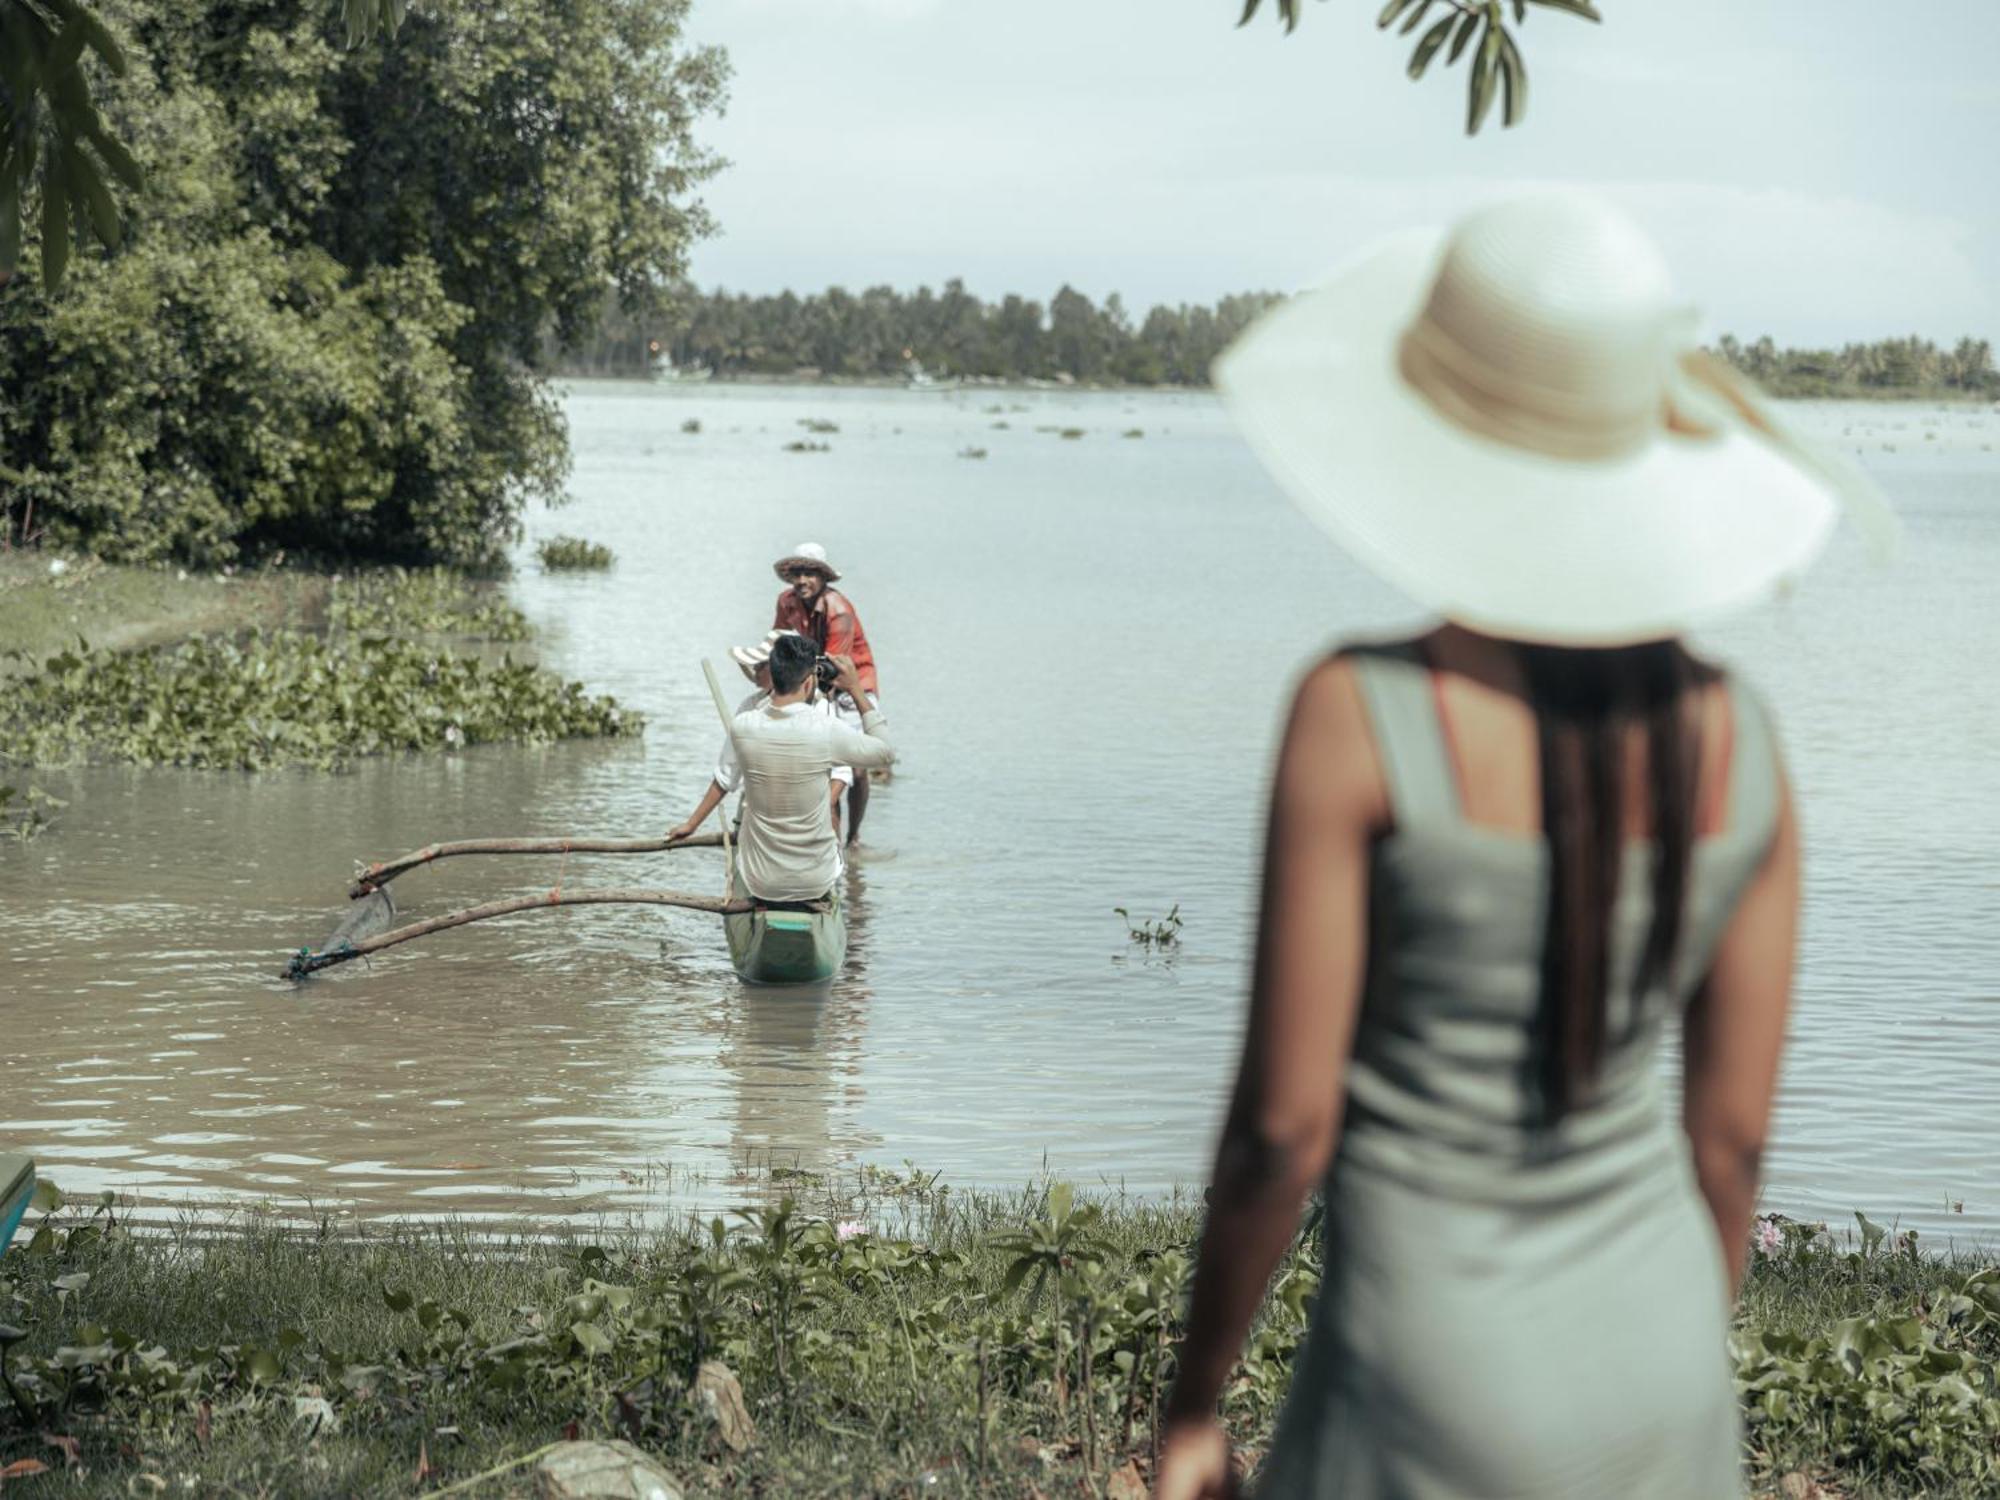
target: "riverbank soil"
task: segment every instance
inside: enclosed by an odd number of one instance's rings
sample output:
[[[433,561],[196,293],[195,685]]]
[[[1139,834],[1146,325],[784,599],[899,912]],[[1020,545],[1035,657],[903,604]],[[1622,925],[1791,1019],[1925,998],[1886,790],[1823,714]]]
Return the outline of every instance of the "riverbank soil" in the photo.
[[[223,575],[106,564],[94,558],[68,558],[35,551],[0,551],[0,652],[24,652],[24,656],[0,656],[0,679],[19,674],[82,637],[94,647],[122,650],[163,643],[199,635],[229,633],[260,626],[315,628],[321,623],[330,585],[326,575],[279,569]]]

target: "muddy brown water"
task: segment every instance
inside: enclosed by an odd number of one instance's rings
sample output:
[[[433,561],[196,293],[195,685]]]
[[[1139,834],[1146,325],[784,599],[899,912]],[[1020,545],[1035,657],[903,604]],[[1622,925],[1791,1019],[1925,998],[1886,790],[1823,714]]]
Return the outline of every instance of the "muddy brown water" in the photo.
[[[396,758],[334,777],[95,769],[33,778],[71,803],[57,831],[0,853],[0,1134],[75,1191],[113,1188],[164,1210],[268,1204],[286,1213],[447,1214],[511,1224],[672,1214],[739,1202],[746,1162],[837,1172],[914,1162],[962,1185],[1019,1183],[1042,1170],[1152,1193],[1202,1177],[1232,1063],[1250,948],[1262,788],[1289,678],[1327,642],[1413,618],[1284,504],[1206,396],[596,386],[571,393],[574,504],[530,517],[530,537],[573,531],[616,549],[610,574],[543,577],[527,557],[511,592],[541,628],[544,659],[652,714],[643,741]],[[1994,922],[1999,745],[2000,417],[1916,406],[1826,407],[1801,414],[1879,473],[1907,520],[1909,545],[1893,573],[1871,573],[1850,537],[1792,595],[1706,639],[1753,677],[1779,711],[1804,812],[1810,889],[1802,976],[1766,1206],[1841,1221],[1856,1207],[1940,1238],[1993,1239],[2000,1230],[2000,935]],[[697,661],[763,632],[777,587],[768,559],[808,537],[827,542],[874,639],[902,767],[875,799],[851,893],[853,956],[842,980],[818,992],[751,991],[732,978],[715,919],[642,907],[541,914],[440,935],[294,988],[273,978],[287,952],[333,925],[354,863],[457,835],[658,832],[692,808],[718,739]],[[566,881],[719,888],[713,853],[557,861],[468,860],[405,876],[396,893],[414,915]],[[1133,948],[1113,907],[1155,917],[1177,904],[1187,925],[1171,962]],[[837,422],[826,453],[783,452],[807,417]]]

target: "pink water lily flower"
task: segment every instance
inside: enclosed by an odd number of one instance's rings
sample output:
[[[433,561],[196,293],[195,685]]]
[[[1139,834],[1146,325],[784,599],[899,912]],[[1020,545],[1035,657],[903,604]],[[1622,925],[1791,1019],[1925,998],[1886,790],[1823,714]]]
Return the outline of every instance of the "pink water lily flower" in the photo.
[[[837,1221],[836,1228],[837,1241],[844,1242],[868,1233],[867,1227],[864,1222],[853,1220]]]
[[[1755,1241],[1758,1248],[1767,1255],[1775,1254],[1783,1244],[1782,1231],[1776,1217],[1758,1219],[1755,1234]]]

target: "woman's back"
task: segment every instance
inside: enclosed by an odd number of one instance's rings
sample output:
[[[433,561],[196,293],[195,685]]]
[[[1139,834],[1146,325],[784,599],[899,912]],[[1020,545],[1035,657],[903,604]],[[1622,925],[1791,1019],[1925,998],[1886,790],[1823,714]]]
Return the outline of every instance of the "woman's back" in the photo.
[[[1532,712],[1505,692],[1431,665],[1442,658],[1415,641],[1358,649],[1347,656],[1361,688],[1394,829],[1376,845],[1371,867],[1369,960],[1349,1077],[1342,1159],[1415,1174],[1440,1192],[1453,1182],[1485,1194],[1572,1192],[1576,1175],[1628,1171],[1634,1166],[1593,1152],[1678,1150],[1678,1135],[1664,1105],[1657,1051],[1663,1023],[1677,1013],[1712,958],[1722,932],[1769,845],[1778,813],[1778,778],[1768,729],[1756,700],[1733,681],[1703,697],[1700,816],[1675,961],[1662,984],[1640,993],[1641,960],[1653,918],[1650,837],[1638,816],[1631,816],[1611,924],[1604,1055],[1593,1090],[1553,1128],[1542,1125],[1535,1048],[1549,891],[1549,854],[1541,832]],[[1534,1167],[1519,1180],[1506,1173],[1515,1163]]]
[[[1363,702],[1389,821],[1369,860],[1367,957],[1337,1156],[1328,1182],[1326,1277],[1311,1339],[1265,1475],[1265,1494],[1334,1497],[1554,1495],[1721,1496],[1737,1492],[1734,1397],[1716,1343],[1729,1292],[1659,1064],[1661,1035],[1703,974],[1778,825],[1779,778],[1765,721],[1753,698],[1733,682],[1703,695],[1701,796],[1713,822],[1695,842],[1675,963],[1650,989],[1637,983],[1652,915],[1651,841],[1627,841],[1611,921],[1604,1052],[1590,1085],[1553,1123],[1539,1086],[1537,1035],[1549,893],[1549,854],[1540,832],[1532,714],[1499,686],[1435,669],[1422,641],[1356,649],[1342,657]]]

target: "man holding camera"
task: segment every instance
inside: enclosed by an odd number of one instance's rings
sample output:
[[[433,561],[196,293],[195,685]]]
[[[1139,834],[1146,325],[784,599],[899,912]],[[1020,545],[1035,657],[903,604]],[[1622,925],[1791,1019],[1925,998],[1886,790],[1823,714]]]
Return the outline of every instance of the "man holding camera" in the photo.
[[[855,608],[845,594],[831,587],[841,576],[831,565],[823,545],[806,541],[775,563],[773,568],[788,587],[778,596],[773,628],[800,633],[812,639],[827,657],[852,657],[864,696],[842,692],[835,699],[835,709],[851,728],[861,728],[861,709],[879,702],[879,687],[872,651]],[[868,800],[869,777],[860,771],[849,788],[847,842],[855,845]]]
[[[845,655],[831,658],[837,687],[865,706],[859,731],[812,711],[817,692],[819,654],[811,639],[784,633],[772,643],[768,664],[772,694],[762,705],[733,717],[722,761],[744,785],[744,815],[737,848],[739,873],[744,890],[755,899],[774,902],[812,901],[828,894],[841,870],[840,846],[829,811],[828,780],[834,766],[850,765],[859,773],[893,764],[894,751],[884,734],[884,718],[868,699],[854,661]],[[674,841],[691,836],[726,795],[722,782],[712,779],[694,814],[667,834]]]
[[[730,655],[756,689],[735,706],[737,716],[762,707],[770,698],[772,689],[769,664],[770,652],[780,636],[793,633],[773,629],[757,645],[730,647]],[[845,764],[832,767],[829,784],[829,802],[835,834],[841,833],[841,799],[855,781],[854,768]],[[820,690],[810,706],[825,719],[836,718],[832,692],[834,668],[830,658],[819,656],[816,666]],[[737,788],[741,771],[727,738],[713,778],[726,796]]]

